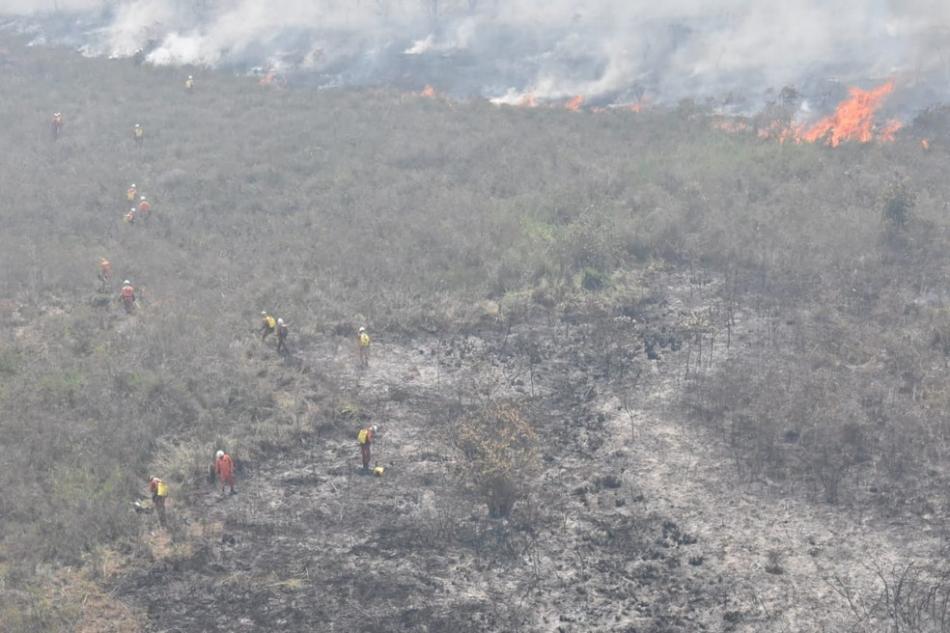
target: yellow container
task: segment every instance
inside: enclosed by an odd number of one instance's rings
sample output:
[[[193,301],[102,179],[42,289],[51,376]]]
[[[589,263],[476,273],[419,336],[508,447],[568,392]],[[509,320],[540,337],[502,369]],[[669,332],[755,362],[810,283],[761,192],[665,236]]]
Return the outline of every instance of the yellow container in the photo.
[[[375,476],[380,477],[383,475],[384,471],[384,467],[378,466],[373,468],[373,472]]]
[[[167,486],[166,482],[159,482],[157,485],[156,495],[160,497],[166,497],[168,493]]]

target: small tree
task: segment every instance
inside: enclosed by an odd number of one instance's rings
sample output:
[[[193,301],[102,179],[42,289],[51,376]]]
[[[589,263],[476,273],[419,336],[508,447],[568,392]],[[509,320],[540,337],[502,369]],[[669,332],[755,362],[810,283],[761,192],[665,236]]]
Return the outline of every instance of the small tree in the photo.
[[[895,179],[882,194],[882,207],[883,218],[888,227],[895,229],[904,229],[916,204],[917,196],[908,186],[904,179]]]
[[[456,443],[464,458],[465,474],[488,506],[489,514],[492,518],[508,517],[516,502],[526,495],[530,478],[537,465],[536,435],[532,426],[518,406],[511,403],[493,403],[462,420],[457,429]]]

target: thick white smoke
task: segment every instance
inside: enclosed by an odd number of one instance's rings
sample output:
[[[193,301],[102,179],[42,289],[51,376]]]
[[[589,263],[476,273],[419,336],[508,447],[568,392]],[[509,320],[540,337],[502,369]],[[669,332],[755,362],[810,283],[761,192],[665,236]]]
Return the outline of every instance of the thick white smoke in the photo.
[[[142,49],[149,63],[275,67],[286,71],[305,70],[318,82],[330,84],[390,84],[410,89],[428,83],[445,92],[514,102],[530,96],[541,101],[583,95],[588,103],[616,103],[645,97],[652,101],[673,102],[685,97],[726,99],[730,95],[739,109],[756,106],[770,90],[773,95],[787,85],[805,89],[825,81],[865,83],[892,77],[905,84],[926,84],[927,98],[944,98],[950,83],[950,2],[939,0],[665,0],[325,0],[1,0],[0,11],[33,15],[26,21],[41,28],[46,40],[74,43],[89,55],[129,56]],[[68,11],[86,11],[81,20],[64,21],[61,16]]]

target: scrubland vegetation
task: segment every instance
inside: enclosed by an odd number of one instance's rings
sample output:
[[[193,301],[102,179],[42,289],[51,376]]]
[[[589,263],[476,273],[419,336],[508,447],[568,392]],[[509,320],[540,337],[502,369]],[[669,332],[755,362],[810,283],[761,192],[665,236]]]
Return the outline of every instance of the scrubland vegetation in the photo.
[[[452,102],[378,90],[320,91],[263,87],[248,78],[87,59],[58,50],[26,49],[14,39],[0,41],[0,320],[0,588],[4,619],[23,631],[69,630],[38,588],[51,566],[87,563],[105,542],[135,549],[142,522],[128,508],[154,471],[169,479],[182,506],[203,483],[214,448],[224,446],[250,463],[309,437],[311,418],[279,406],[274,389],[303,383],[292,356],[277,365],[272,347],[251,345],[261,309],[290,321],[292,352],[328,337],[350,336],[365,322],[380,341],[508,328],[537,317],[555,323],[582,315],[611,337],[595,343],[593,361],[621,371],[631,362],[620,347],[642,354],[664,335],[691,358],[678,397],[697,426],[727,446],[742,480],[778,482],[819,502],[936,522],[948,516],[950,301],[946,288],[950,247],[947,111],[928,111],[893,144],[828,147],[779,143],[713,129],[701,107],[685,102],[667,111],[583,113]],[[470,458],[466,480],[494,516],[508,515],[536,466],[530,416],[513,406],[464,415],[456,449]],[[704,299],[666,324],[643,323],[643,306],[663,299],[666,288],[631,288],[627,273],[645,270],[681,273]],[[100,255],[112,260],[117,282],[128,277],[142,295],[138,314],[126,318],[116,300],[118,285],[100,293],[95,270]],[[152,218],[129,225],[122,222],[126,187],[133,182],[153,201]],[[46,124],[55,109],[66,115],[62,139],[53,143]],[[194,94],[185,94],[181,80],[189,72],[197,74]],[[319,375],[319,391],[335,394],[333,376]],[[135,122],[146,128],[142,148],[131,141]],[[535,358],[525,342],[514,353]]]

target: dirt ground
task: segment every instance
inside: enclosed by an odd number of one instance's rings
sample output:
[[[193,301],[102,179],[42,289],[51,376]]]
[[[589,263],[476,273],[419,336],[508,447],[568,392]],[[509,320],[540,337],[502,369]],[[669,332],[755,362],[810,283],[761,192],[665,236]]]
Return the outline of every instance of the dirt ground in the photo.
[[[203,529],[188,531],[193,542],[186,555],[161,558],[114,581],[115,594],[147,615],[149,631],[489,632],[849,631],[859,612],[881,591],[878,571],[929,558],[941,539],[907,521],[884,519],[816,502],[812,493],[741,481],[722,445],[688,421],[679,402],[688,351],[663,348],[657,361],[636,353],[626,367],[610,369],[598,358],[596,324],[583,318],[551,322],[538,316],[510,329],[495,326],[465,337],[394,340],[378,335],[369,369],[358,371],[349,339],[327,339],[306,347],[286,363],[306,365],[313,380],[332,375],[340,394],[324,398],[313,418],[313,432],[295,449],[246,466],[236,496],[225,497],[208,490],[195,514]],[[454,452],[447,448],[450,412],[482,397],[531,397],[541,441],[543,468],[530,499],[519,504],[510,520],[489,520],[484,506],[462,491]],[[667,278],[668,297],[620,324],[635,350],[643,333],[674,323],[696,299],[679,280]],[[360,475],[355,420],[338,412],[354,393],[362,410],[383,428],[374,459],[386,469],[382,478]],[[861,630],[877,630],[882,623],[869,620]]]

